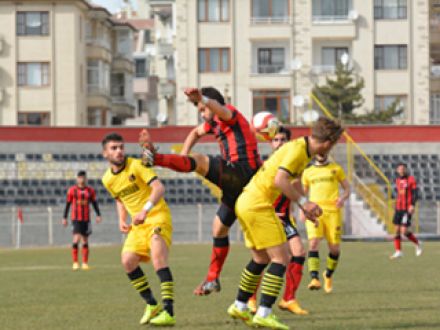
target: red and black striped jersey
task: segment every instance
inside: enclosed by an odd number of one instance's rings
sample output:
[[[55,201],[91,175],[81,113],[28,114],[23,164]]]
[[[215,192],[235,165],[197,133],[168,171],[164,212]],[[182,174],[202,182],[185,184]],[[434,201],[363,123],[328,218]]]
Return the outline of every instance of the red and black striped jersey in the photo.
[[[256,169],[261,165],[261,160],[258,152],[257,141],[255,136],[251,130],[249,122],[246,119],[236,108],[229,104],[225,106],[232,112],[232,117],[230,120],[224,121],[215,116],[211,122],[206,122],[204,125],[205,132],[209,134],[214,134],[220,146],[222,157],[227,161],[232,163],[241,162],[248,163],[251,168]]]
[[[417,198],[417,186],[415,178],[412,176],[404,176],[402,177],[398,177],[395,182],[396,186],[397,193],[396,202],[396,210],[403,211],[407,211],[411,205],[415,205]]]
[[[291,202],[289,198],[283,194],[280,194],[279,196],[274,203],[275,212],[276,212],[278,216],[283,222],[290,223],[290,208]]]
[[[81,188],[76,185],[69,187],[67,194],[67,203],[71,203],[72,207],[71,214],[71,219],[78,221],[90,221],[90,203],[96,202],[96,194],[94,189],[88,186]]]

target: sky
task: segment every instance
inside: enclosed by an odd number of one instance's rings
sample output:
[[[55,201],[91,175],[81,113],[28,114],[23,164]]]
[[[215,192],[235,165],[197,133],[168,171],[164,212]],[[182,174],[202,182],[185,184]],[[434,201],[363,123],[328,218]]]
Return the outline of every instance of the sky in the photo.
[[[123,5],[123,1],[121,0],[91,0],[92,3],[102,6],[106,8],[112,13],[114,13],[118,11],[122,6]],[[131,0],[132,4],[133,3],[135,2]]]

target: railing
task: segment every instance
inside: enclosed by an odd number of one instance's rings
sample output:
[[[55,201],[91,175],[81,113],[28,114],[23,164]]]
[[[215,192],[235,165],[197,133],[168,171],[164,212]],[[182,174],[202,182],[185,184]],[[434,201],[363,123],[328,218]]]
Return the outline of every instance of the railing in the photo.
[[[351,183],[355,175],[354,172],[354,160],[355,162],[354,152],[357,152],[361,158],[365,160],[366,164],[373,170],[374,175],[373,179],[383,183],[386,188],[386,204],[388,208],[388,212],[384,212],[385,222],[387,224],[391,223],[392,212],[393,208],[392,201],[392,187],[390,182],[384,174],[368,156],[360,147],[351,137],[347,132],[344,132],[344,136],[346,140],[347,153],[347,157],[348,179]],[[318,105],[321,111],[329,118],[334,119],[333,115],[330,112],[315,95],[311,92],[311,99],[314,103]]]
[[[292,21],[291,16],[273,17],[257,17],[253,16],[252,18],[251,16],[251,24],[290,24]]]
[[[252,73],[255,74],[288,74],[289,72],[284,63],[282,64],[270,64],[258,65],[252,68]]]
[[[108,96],[110,91],[103,87],[95,85],[88,85],[87,88],[88,94],[93,95],[101,95]]]
[[[318,24],[331,24],[346,23],[351,21],[349,16],[348,15],[313,15],[312,20],[313,23]]]
[[[87,38],[86,40],[86,44],[92,46],[97,46],[102,47],[108,50],[112,49],[111,48],[111,46],[110,41],[104,39],[94,38]]]

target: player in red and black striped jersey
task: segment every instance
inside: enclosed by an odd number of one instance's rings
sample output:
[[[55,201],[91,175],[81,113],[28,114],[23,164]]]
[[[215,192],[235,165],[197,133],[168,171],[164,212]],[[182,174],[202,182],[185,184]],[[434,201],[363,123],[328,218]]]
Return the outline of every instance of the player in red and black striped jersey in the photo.
[[[422,254],[422,248],[420,243],[413,233],[408,230],[411,225],[411,219],[415,209],[415,205],[418,198],[416,181],[414,177],[408,174],[406,164],[401,163],[397,167],[397,172],[398,176],[395,181],[396,189],[396,199],[395,212],[393,220],[396,230],[396,234],[394,241],[395,253],[389,258],[393,259],[402,257],[404,255],[401,251],[401,235],[404,235],[416,245],[416,255],[419,256]]]
[[[242,190],[259,168],[261,164],[257,146],[257,141],[248,121],[234,106],[225,103],[224,98],[218,90],[212,87],[198,88],[189,88],[185,90],[188,100],[197,107],[205,123],[194,128],[187,137],[180,155],[166,155],[156,153],[149,140],[148,134],[145,130],[141,134],[140,141],[144,146],[148,146],[144,153],[148,164],[165,167],[181,172],[196,172],[219,187],[222,191],[222,199],[213,224],[213,247],[210,266],[207,277],[193,292],[197,295],[205,295],[220,290],[219,276],[229,250],[229,240],[228,236],[229,230],[236,218],[235,211],[235,203]],[[200,138],[208,134],[214,134],[220,146],[221,156],[208,156],[201,154],[189,154],[192,148]]]
[[[96,213],[96,222],[100,224],[101,220],[100,212],[95,191],[92,187],[88,186],[87,185],[86,171],[79,171],[77,175],[77,184],[69,188],[67,194],[66,204],[62,221],[64,226],[68,225],[67,219],[70,207],[72,206],[71,217],[73,228],[73,241],[72,248],[73,270],[79,270],[78,255],[78,245],[81,239],[82,241],[82,264],[81,268],[85,270],[89,269],[88,262],[89,249],[88,244],[88,237],[91,233],[90,218],[90,204],[92,204]]]
[[[275,201],[274,206],[276,213],[283,225],[289,247],[291,259],[286,270],[286,283],[283,298],[279,303],[279,307],[298,315],[307,315],[308,311],[301,308],[296,298],[296,292],[302,280],[302,273],[306,252],[294,220],[291,215],[291,201],[282,193]],[[291,131],[284,127],[280,127],[279,131],[274,137],[271,142],[272,151],[275,151],[291,139]],[[255,292],[248,302],[249,309],[255,314],[257,307],[256,298],[257,292]],[[300,184],[298,180],[298,185]]]

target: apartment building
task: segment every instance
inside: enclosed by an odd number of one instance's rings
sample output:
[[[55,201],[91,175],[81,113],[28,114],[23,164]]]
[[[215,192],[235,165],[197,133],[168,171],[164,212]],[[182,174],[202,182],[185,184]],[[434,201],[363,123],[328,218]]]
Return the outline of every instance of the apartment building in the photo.
[[[83,0],[32,0],[12,1],[0,0],[0,125],[48,125],[52,126],[117,125],[122,124],[126,118],[133,116],[134,110],[134,101],[132,87],[134,68],[132,56],[132,35],[135,30],[130,24],[112,19],[110,14],[105,8],[94,6]]]
[[[439,111],[432,107],[440,103],[440,91],[435,95],[436,81],[430,78],[430,19],[433,15],[429,0],[262,0],[182,0],[176,2],[177,20],[177,32],[175,43],[177,51],[176,72],[177,91],[186,86],[215,86],[222,92],[248,117],[262,110],[271,111],[286,122],[301,124],[304,111],[308,108],[308,96],[314,85],[323,83],[326,77],[333,75],[337,62],[345,58],[356,74],[365,80],[363,95],[365,102],[359,112],[385,110],[397,97],[404,112],[396,122],[410,124],[428,124],[436,118],[440,120]],[[181,93],[177,93],[177,123],[182,124],[197,124],[198,114]],[[303,96],[306,102],[302,104],[293,101],[296,96]],[[431,50],[436,48],[431,37]]]

